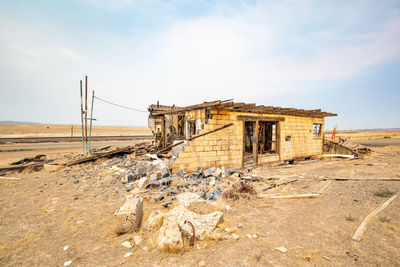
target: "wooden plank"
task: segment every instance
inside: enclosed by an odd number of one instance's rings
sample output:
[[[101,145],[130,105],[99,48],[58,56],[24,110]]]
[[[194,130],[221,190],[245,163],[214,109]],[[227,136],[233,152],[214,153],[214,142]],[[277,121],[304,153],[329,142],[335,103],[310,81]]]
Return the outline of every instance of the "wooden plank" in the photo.
[[[275,188],[279,186],[286,185],[290,183],[292,183],[298,180],[296,179],[291,179],[291,180],[275,184],[269,186],[261,190],[262,191],[266,191],[272,188]]]
[[[233,125],[233,123],[228,123],[230,124],[227,124],[223,126],[218,128],[205,133],[194,136],[188,139],[190,141],[203,136],[213,133],[217,131],[219,131],[223,129],[227,128]]]
[[[326,180],[322,185],[318,191],[317,192],[318,194],[322,194],[332,182],[332,180]]]
[[[114,150],[108,152],[100,153],[90,156],[82,158],[77,160],[71,161],[66,164],[66,166],[70,166],[87,162],[96,160],[100,158],[101,158],[118,154],[129,153],[133,152],[132,151],[131,147],[124,147],[126,148],[122,148]]]
[[[284,199],[301,198],[313,198],[320,197],[320,194],[310,193],[312,194],[306,194],[288,195],[284,196],[268,195],[261,195],[257,196],[258,198],[267,199]]]
[[[180,112],[194,110],[199,109],[216,106],[221,105],[221,100],[216,100],[218,101],[207,102],[201,103],[203,104],[199,104],[183,107],[177,107],[173,109],[164,111],[159,111],[151,112],[151,115],[171,114],[172,114]]]
[[[9,177],[1,177],[0,175],[0,179],[3,180],[20,180],[23,178]]]
[[[279,121],[283,121],[286,119],[283,117],[270,117],[254,116],[250,116],[241,115],[237,116],[238,121],[239,120],[248,121]]]
[[[254,127],[253,138],[254,142],[253,143],[253,163],[255,167],[258,163],[258,145],[259,127],[259,122],[258,119],[255,123]]]
[[[370,219],[375,216],[380,212],[383,210],[397,198],[398,194],[396,194],[382,204],[368,215],[367,215],[357,229],[352,238],[353,240],[360,241],[362,236],[364,233],[367,227],[367,225]]]
[[[348,180],[357,181],[400,181],[400,178],[365,178],[347,177],[336,177],[332,178],[324,178],[321,180],[328,180],[345,181],[350,181]]]

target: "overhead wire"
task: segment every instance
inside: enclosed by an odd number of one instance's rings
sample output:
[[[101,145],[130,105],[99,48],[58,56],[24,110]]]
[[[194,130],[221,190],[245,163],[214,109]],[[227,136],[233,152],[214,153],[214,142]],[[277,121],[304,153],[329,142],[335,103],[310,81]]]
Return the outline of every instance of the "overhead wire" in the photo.
[[[127,109],[139,112],[147,113],[148,111],[141,110],[134,108],[129,107],[114,103],[100,98],[96,96],[93,97],[95,98],[106,103],[116,106]]]

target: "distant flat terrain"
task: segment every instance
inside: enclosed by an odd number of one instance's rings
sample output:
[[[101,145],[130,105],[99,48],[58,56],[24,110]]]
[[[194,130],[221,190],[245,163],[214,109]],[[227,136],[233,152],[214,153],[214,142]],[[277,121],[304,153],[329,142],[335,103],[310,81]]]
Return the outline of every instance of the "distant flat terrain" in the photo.
[[[0,138],[19,138],[42,137],[71,137],[71,125],[43,124],[35,124],[13,123],[0,123]],[[92,126],[92,136],[136,136],[151,135],[152,133],[148,127],[107,126]],[[81,125],[73,125],[72,130],[72,137],[80,137],[82,133]]]

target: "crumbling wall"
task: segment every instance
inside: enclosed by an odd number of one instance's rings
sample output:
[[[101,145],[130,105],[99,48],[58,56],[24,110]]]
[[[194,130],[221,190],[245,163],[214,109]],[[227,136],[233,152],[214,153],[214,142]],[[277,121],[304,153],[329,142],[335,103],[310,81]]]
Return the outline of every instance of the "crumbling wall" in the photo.
[[[199,133],[200,134],[216,129],[229,123],[233,123],[234,125],[222,130],[190,141],[189,145],[185,147],[185,151],[179,154],[178,158],[172,166],[173,172],[182,169],[190,172],[195,171],[198,167],[202,167],[203,169],[215,166],[235,167],[240,168],[242,164],[243,130],[243,122],[235,120],[237,115],[227,111],[223,111],[211,110],[212,117],[213,116]]]
[[[227,128],[193,140],[185,148],[184,152],[181,152],[172,167],[174,172],[180,169],[191,172],[196,170],[199,167],[206,168],[218,166],[241,168],[243,164],[243,147],[244,139],[243,121],[236,119],[240,115],[250,116],[275,117],[284,117],[285,121],[280,121],[278,125],[278,135],[277,139],[279,148],[276,154],[260,154],[258,160],[258,164],[289,160],[302,157],[307,157],[321,154],[323,145],[323,130],[324,118],[319,118],[305,117],[276,114],[262,114],[239,112],[211,110],[212,117],[199,133],[200,134],[208,132],[230,123],[235,124]],[[320,137],[313,137],[313,127],[314,123],[322,124]]]

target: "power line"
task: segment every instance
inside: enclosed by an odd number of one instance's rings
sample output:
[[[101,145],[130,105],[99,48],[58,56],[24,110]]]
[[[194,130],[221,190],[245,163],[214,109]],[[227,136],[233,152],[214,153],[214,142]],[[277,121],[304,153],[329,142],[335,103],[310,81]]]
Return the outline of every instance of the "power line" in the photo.
[[[149,111],[145,111],[129,107],[128,107],[114,103],[111,102],[100,98],[95,96],[93,97],[95,98],[106,103],[120,107],[135,111],[140,112],[146,113]]]

